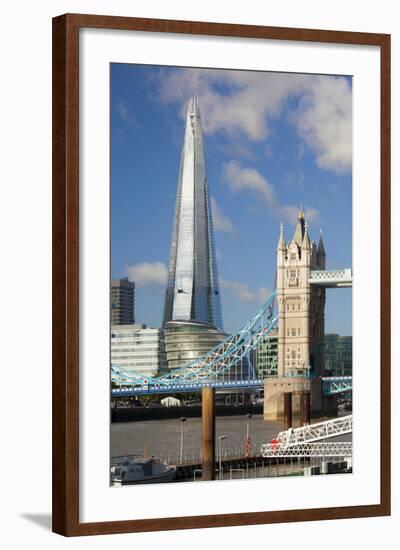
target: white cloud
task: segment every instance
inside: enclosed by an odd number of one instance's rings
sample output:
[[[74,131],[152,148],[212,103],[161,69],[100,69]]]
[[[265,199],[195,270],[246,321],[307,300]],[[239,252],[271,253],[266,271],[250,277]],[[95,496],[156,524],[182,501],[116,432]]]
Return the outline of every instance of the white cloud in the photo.
[[[352,98],[351,87],[344,78],[330,78],[316,77],[309,91],[301,98],[298,109],[293,118],[299,134],[315,152],[317,164],[322,168],[331,169],[340,174],[351,170],[352,160]]]
[[[288,205],[281,205],[276,198],[272,184],[254,168],[244,167],[238,162],[233,160],[224,164],[223,171],[223,175],[226,182],[232,190],[236,192],[249,191],[255,195],[257,199],[261,199],[264,203],[271,214],[282,221],[287,221],[292,223],[296,220],[300,206]],[[318,210],[312,209],[306,209],[305,214],[308,221],[316,220],[318,216]]]
[[[166,266],[161,262],[155,262],[151,263],[147,262],[143,262],[127,267],[126,272],[130,280],[134,281],[138,287],[152,284],[161,285],[166,285],[168,273]]]
[[[233,234],[235,231],[234,227],[230,219],[222,212],[217,203],[215,197],[211,197],[211,207],[213,224],[215,231],[219,231]]]
[[[220,281],[220,287],[225,290],[232,291],[236,298],[241,301],[246,303],[253,302],[261,303],[265,302],[271,293],[271,290],[264,287],[260,287],[255,291],[251,291],[248,286],[242,283],[233,281],[228,281],[221,278]]]
[[[204,132],[210,134],[221,133],[233,138],[243,138],[257,142],[265,141],[266,151],[269,152],[267,139],[270,133],[271,122],[283,114],[294,124],[300,138],[315,154],[317,163],[321,168],[328,169],[341,173],[351,169],[352,145],[352,113],[351,104],[352,98],[351,87],[346,79],[342,77],[294,74],[265,73],[242,71],[227,71],[204,69],[181,69],[177,70],[160,71],[159,92],[162,101],[180,103],[180,113],[184,116],[188,98],[195,92],[200,99]],[[288,105],[289,98],[298,98],[294,104]]]
[[[124,102],[120,102],[116,105],[115,109],[121,120],[123,120],[127,125],[132,126],[134,121],[131,113],[128,108]]]
[[[269,132],[269,120],[280,114],[283,103],[289,96],[304,89],[308,76],[257,72],[187,69],[183,70],[162,72],[159,88],[161,99],[167,102],[181,102],[181,114],[184,115],[188,97],[195,93],[200,97],[203,124],[205,133],[222,132],[231,136],[239,132],[244,132],[249,139],[256,141],[265,139]],[[221,84],[228,89],[228,93],[221,93],[218,88]]]

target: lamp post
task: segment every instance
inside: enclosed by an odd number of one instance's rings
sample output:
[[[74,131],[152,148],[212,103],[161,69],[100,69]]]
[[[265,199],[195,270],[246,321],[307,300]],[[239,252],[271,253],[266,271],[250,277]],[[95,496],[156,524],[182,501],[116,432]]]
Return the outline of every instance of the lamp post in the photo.
[[[183,459],[184,441],[184,423],[187,419],[186,417],[182,417],[180,418],[181,424],[181,430],[180,449],[180,462],[181,464],[183,463]]]
[[[246,415],[247,419],[247,423],[246,438],[248,439],[250,435],[249,428],[249,421],[252,417],[252,415],[253,414],[249,413]]]
[[[245,452],[245,456],[248,457],[250,456],[251,449],[250,430],[250,419],[252,418],[252,414],[250,413],[249,413],[245,416],[247,417],[246,428],[246,441]]]
[[[218,437],[219,441],[219,478],[221,481],[222,477],[222,441],[226,439],[226,435],[222,435]]]

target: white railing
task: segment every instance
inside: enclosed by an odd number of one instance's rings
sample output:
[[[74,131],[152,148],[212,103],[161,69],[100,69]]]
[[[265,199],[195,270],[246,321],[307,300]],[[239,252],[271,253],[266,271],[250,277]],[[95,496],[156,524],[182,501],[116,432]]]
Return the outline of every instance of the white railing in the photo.
[[[284,458],[295,457],[299,458],[308,457],[321,457],[325,458],[338,457],[352,457],[352,442],[329,442],[331,443],[322,442],[318,443],[304,443],[292,446],[285,446],[278,443],[270,443],[262,445],[261,450],[261,455],[265,458]]]
[[[345,416],[318,423],[296,428],[290,428],[289,430],[280,432],[277,437],[278,444],[285,447],[289,447],[303,443],[310,443],[333,437],[344,435],[353,432],[353,416],[350,415]]]
[[[318,284],[322,286],[352,286],[352,269],[342,269],[338,270],[314,270],[310,272],[310,276],[309,281],[310,284]]]

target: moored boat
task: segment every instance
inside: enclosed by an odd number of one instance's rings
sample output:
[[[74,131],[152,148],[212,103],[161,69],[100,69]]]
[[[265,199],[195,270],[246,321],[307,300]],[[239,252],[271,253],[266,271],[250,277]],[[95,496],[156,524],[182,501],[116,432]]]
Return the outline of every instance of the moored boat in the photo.
[[[160,458],[150,457],[151,458],[139,457],[120,457],[117,459],[113,459],[113,463],[111,467],[111,484],[115,486],[132,484],[155,483],[159,483],[171,481],[175,478],[176,467],[168,464]]]

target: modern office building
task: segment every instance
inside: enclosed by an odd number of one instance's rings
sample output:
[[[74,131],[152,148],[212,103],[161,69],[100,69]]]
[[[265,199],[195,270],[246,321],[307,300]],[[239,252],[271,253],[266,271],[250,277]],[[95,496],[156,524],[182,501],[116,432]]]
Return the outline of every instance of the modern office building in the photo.
[[[135,284],[127,279],[129,278],[125,278],[121,279],[113,279],[111,282],[111,325],[127,325],[134,324],[135,320],[134,315],[134,302]]]
[[[257,375],[263,378],[270,376],[277,376],[278,372],[278,330],[274,329],[259,342],[255,351],[255,358],[254,358]]]
[[[164,339],[163,329],[147,328],[145,324],[135,324],[131,325],[115,325],[111,327],[111,365],[121,367],[132,374],[148,377],[163,374],[166,370]]]
[[[337,334],[326,334],[325,337],[324,353],[325,363],[325,369],[331,376],[352,376],[352,336],[341,336]]]
[[[185,135],[181,158],[169,264],[169,270],[164,309],[164,323],[173,320],[198,321],[208,323],[222,330],[222,317],[213,236],[213,229],[206,171],[200,112],[197,97],[191,97],[187,110]]]
[[[178,320],[166,322],[164,326],[165,338],[165,346],[167,366],[169,370],[183,367],[195,359],[206,353],[222,341],[227,336],[211,324],[199,321],[187,321]]]

